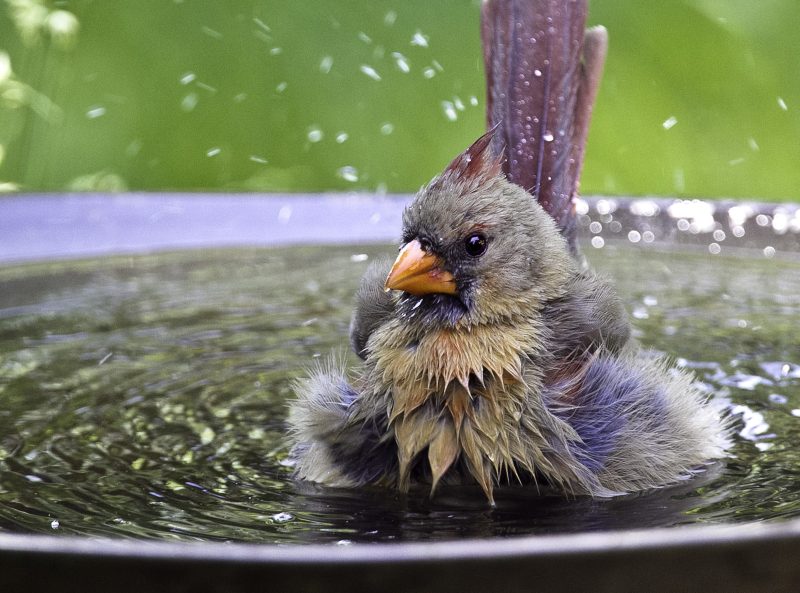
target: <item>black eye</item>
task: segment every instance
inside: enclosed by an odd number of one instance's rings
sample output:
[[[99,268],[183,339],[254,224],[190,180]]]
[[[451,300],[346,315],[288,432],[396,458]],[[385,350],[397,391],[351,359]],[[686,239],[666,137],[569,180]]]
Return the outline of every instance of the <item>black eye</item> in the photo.
[[[479,233],[473,233],[466,238],[464,244],[467,254],[473,257],[479,257],[487,250],[488,242],[485,236]]]

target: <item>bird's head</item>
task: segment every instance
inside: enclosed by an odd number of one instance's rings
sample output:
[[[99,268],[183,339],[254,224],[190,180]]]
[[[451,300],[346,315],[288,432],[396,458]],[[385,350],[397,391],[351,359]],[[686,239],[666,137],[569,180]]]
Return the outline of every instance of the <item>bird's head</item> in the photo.
[[[453,161],[442,173],[421,190],[404,212],[402,246],[385,284],[386,289],[402,291],[398,302],[400,314],[437,326],[455,326],[508,321],[528,317],[546,301],[561,296],[576,264],[553,220],[524,189],[507,181],[503,175],[500,160],[494,156],[490,147],[493,131],[489,131]]]

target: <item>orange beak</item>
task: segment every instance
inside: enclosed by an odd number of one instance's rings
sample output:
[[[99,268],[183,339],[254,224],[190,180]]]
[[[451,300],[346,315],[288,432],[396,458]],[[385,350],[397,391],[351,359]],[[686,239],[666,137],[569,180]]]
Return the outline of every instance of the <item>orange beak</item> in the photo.
[[[404,246],[393,265],[385,283],[385,290],[401,290],[417,296],[428,294],[440,294],[457,295],[457,287],[453,275],[442,268],[442,259],[424,251],[418,240],[413,240]]]

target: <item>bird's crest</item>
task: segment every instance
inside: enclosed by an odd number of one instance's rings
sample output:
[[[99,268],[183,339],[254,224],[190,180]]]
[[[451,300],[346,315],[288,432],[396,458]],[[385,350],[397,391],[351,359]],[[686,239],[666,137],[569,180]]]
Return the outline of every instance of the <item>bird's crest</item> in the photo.
[[[502,153],[496,154],[492,147],[492,141],[495,133],[499,127],[499,123],[474,142],[470,147],[456,157],[446,168],[440,178],[442,180],[455,178],[464,181],[482,178],[490,178],[502,175]]]

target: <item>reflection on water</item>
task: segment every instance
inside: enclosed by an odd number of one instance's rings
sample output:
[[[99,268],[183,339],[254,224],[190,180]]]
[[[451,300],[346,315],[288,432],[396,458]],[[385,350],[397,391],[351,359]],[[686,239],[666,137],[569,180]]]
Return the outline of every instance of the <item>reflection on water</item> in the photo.
[[[353,289],[371,257],[394,251],[392,246],[203,251],[0,268],[0,530],[18,532],[85,534],[181,540],[292,542],[352,542],[497,536],[772,519],[800,515],[800,461],[795,444],[800,436],[800,263],[779,258],[710,256],[707,251],[677,254],[608,241],[600,251],[589,248],[595,267],[615,278],[644,344],[673,354],[740,418],[735,456],[696,479],[671,488],[607,500],[565,499],[515,487],[497,492],[497,508],[489,510],[479,492],[443,489],[433,501],[421,490],[406,497],[378,489],[344,491],[291,482],[283,423],[292,379],[330,349],[344,349]]]

